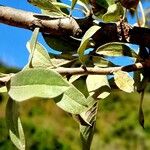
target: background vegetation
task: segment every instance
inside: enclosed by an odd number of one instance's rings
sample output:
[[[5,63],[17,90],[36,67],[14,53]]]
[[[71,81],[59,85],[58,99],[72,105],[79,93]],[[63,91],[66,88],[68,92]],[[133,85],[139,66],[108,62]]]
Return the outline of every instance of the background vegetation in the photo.
[[[145,116],[145,127],[144,131],[138,123],[139,93],[128,94],[123,92],[114,91],[107,99],[101,100],[100,105],[100,109],[98,115],[96,129],[93,142],[91,149],[96,150],[102,149],[105,150],[123,150],[150,150],[150,108],[149,110],[150,103],[150,93],[149,87],[145,95],[143,107]],[[80,150],[80,141],[78,129],[78,124],[66,113],[59,108],[51,101],[46,100],[40,101],[42,100],[35,101],[33,98],[33,100],[20,103],[20,112],[25,134],[27,142],[28,148],[26,149],[33,150]],[[0,96],[0,150],[16,150],[15,146],[14,146],[9,138],[8,131],[5,121],[5,109],[8,96],[5,94]],[[0,72],[16,72],[17,70],[13,68],[3,67],[2,63],[0,66]]]

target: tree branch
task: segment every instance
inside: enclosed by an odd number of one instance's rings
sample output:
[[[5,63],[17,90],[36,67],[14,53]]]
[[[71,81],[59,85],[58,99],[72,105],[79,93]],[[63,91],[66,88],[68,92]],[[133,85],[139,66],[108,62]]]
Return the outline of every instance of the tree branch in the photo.
[[[18,10],[13,8],[2,6],[0,6],[0,23],[2,23],[13,26],[27,29],[32,30],[36,27],[39,27],[41,32],[48,34],[57,35],[57,36],[64,35],[71,35],[75,36],[79,34],[81,31],[79,26],[76,21],[72,18],[71,17],[57,18],[52,18],[44,16],[43,16],[40,14],[35,14],[31,12],[21,11],[23,10]]]
[[[28,12],[8,7],[2,6],[0,6],[0,23],[2,23],[17,27],[33,30],[35,27],[39,27],[41,32],[57,36],[64,36],[62,35],[71,36],[69,35],[75,36],[79,36],[81,32],[81,30],[78,24],[74,19],[70,17],[58,18],[52,18],[44,16],[40,14],[35,14],[31,12]],[[119,27],[117,23],[100,23],[101,29],[95,34],[93,38],[95,42],[97,47],[103,44],[110,42],[124,42],[133,44],[142,45],[148,47],[150,47],[150,29],[146,28],[136,27],[131,28],[127,31],[126,36],[128,36],[128,40],[127,40],[122,37],[122,33],[120,33],[120,25]],[[86,25],[89,24],[90,27],[91,25],[91,21],[88,24],[87,21],[86,20]],[[130,25],[126,24],[127,28]],[[125,27],[124,32],[126,32],[126,28]]]
[[[99,68],[87,67],[86,69],[82,68],[65,68],[61,67],[54,69],[56,71],[62,75],[75,75],[83,74],[87,75],[90,74],[105,75],[109,75],[114,74],[112,73],[120,70],[128,72],[136,71],[144,68],[150,68],[150,64],[146,62],[141,62],[143,63],[136,63],[132,65],[123,66],[119,67],[115,67],[103,68]]]

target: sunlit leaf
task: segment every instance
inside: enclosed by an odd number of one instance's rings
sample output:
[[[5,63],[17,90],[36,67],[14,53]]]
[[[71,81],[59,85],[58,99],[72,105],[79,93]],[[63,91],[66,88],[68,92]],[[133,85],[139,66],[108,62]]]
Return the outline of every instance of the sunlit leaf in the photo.
[[[19,138],[10,130],[9,131],[9,132],[11,140],[14,144],[19,150],[25,150],[25,149],[22,144]]]
[[[61,94],[69,88],[70,84],[66,81],[56,72],[52,70],[50,70],[38,68],[39,69],[29,69],[22,71],[18,73],[13,77],[11,78],[9,91],[8,93],[13,99],[17,101],[21,101],[29,99],[34,97],[49,98],[53,98],[60,95]]]
[[[8,91],[7,90],[6,86],[2,86],[1,88],[0,86],[0,93],[4,93]]]
[[[80,61],[82,62],[86,61],[83,59],[85,59],[84,54],[85,49],[86,51],[87,46],[89,43],[90,36],[91,38],[96,32],[97,31],[101,28],[100,27],[95,25],[91,27],[86,31],[86,32],[83,37],[80,45],[77,51],[78,52]]]
[[[29,44],[30,48],[30,52],[29,63],[29,67],[32,67],[32,61],[35,49],[36,45],[39,32],[39,28],[35,28],[32,34],[31,38],[29,42],[30,42],[30,46]]]
[[[107,97],[110,93],[110,88],[107,77],[106,75],[88,75],[86,80],[86,84],[89,92],[91,96],[95,94],[95,95],[97,98],[101,98],[103,99]]]
[[[32,34],[31,38],[29,42],[30,42],[30,46],[29,44],[30,48],[30,53],[34,53],[34,52],[36,45],[39,32],[39,28],[35,28]]]
[[[49,10],[51,12],[55,12],[59,14],[62,14],[61,10],[56,7],[52,4],[51,0],[28,0],[28,2],[40,8],[45,10]]]
[[[96,53],[101,55],[110,56],[126,56],[133,57],[137,58],[138,57],[136,53],[129,47],[126,45],[122,43],[114,42],[106,44],[105,44],[97,48]]]
[[[114,22],[119,21],[120,17],[120,16],[124,16],[124,10],[120,3],[115,4],[111,5],[108,7],[108,8],[107,12],[103,15],[102,19],[104,20],[102,21],[109,22]]]
[[[129,73],[122,71],[118,71],[113,73],[114,75],[114,80],[117,86],[122,90],[126,92],[130,93],[134,91],[134,82],[133,78],[129,75]]]
[[[37,42],[35,48],[32,58],[31,62],[30,63],[34,69],[34,67],[49,67],[54,65],[51,63],[49,55],[45,48],[41,44]],[[30,44],[30,42],[27,43],[27,47],[30,53],[31,50],[30,47],[31,47]]]
[[[22,144],[22,146],[25,150],[25,137],[23,129],[20,118],[18,118],[18,126],[19,138]]]

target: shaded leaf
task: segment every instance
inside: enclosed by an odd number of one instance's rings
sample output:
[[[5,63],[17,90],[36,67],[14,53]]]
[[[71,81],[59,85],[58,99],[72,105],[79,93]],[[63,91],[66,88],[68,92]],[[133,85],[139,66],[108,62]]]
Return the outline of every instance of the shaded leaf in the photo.
[[[133,78],[129,75],[129,73],[122,71],[118,71],[113,73],[114,75],[114,80],[116,84],[118,87],[119,88],[124,91],[130,93],[134,91],[134,82]]]
[[[78,0],[72,0],[71,6],[71,10],[73,10]]]
[[[13,100],[9,97],[8,102],[7,100],[6,111],[6,121],[8,129],[12,131],[15,135],[19,136],[18,129],[18,119],[19,115],[18,106],[17,102]]]
[[[116,65],[109,61],[104,59],[105,58],[103,58],[99,56],[92,56],[92,60],[94,65],[98,67],[115,67]]]
[[[79,78],[75,78],[77,79],[72,82],[72,84],[83,94],[86,98],[90,95],[89,94],[86,84],[86,76],[84,75],[80,75],[80,77]]]
[[[80,45],[77,51],[78,52],[80,61],[83,62],[85,61],[84,52],[86,50],[87,46],[89,43],[90,36],[91,38],[96,32],[97,31],[101,28],[100,27],[95,25],[91,27],[86,31],[86,32],[83,37]]]
[[[97,47],[96,53],[100,55],[111,56],[126,56],[133,57],[137,58],[138,57],[136,53],[130,48],[126,45],[125,44],[116,42],[112,42],[112,43],[105,44],[103,45],[98,48]]]
[[[49,35],[47,35],[43,34],[43,37],[45,41],[48,45],[49,47],[55,50],[59,51],[63,53],[75,53],[77,51],[79,44],[79,42],[77,41],[75,41],[69,38],[70,39],[68,39],[64,37],[57,37]]]
[[[91,145],[94,133],[95,126],[96,122],[96,118],[98,106],[98,101],[94,103],[92,107],[91,107],[87,110],[86,111],[81,113],[80,116],[87,124],[81,123],[80,124],[80,134],[82,145],[82,149],[85,150],[90,150]]]
[[[144,97],[144,92],[145,91],[141,92],[141,95],[139,109],[139,121],[140,125],[144,128],[144,115],[142,106]]]
[[[9,91],[8,93],[13,99],[17,101],[21,101],[29,99],[34,97],[49,98],[53,98],[58,96],[68,89],[70,85],[67,81],[66,81],[56,72],[52,70],[50,70],[39,68],[35,68],[37,69],[29,69],[22,71],[18,73],[13,77],[11,78]]]
[[[83,94],[72,85],[73,86],[70,86],[68,90],[67,90],[60,96],[54,99],[54,100],[59,107],[68,112],[74,114],[79,114],[84,111],[88,108],[89,103]]]
[[[109,22],[114,22],[119,21],[120,17],[120,16],[124,16],[124,10],[121,4],[119,3],[115,3],[117,4],[113,4],[108,7],[107,12],[103,15],[102,19],[104,20],[102,21]]]

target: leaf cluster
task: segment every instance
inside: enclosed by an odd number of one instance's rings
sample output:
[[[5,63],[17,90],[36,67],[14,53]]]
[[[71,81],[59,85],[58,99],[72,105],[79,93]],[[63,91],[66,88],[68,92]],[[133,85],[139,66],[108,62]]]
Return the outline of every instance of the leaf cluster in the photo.
[[[38,34],[40,30],[39,28],[35,28],[30,40],[27,43],[27,48],[29,52],[29,57],[28,64],[19,72],[15,74],[0,74],[0,83],[5,83],[5,87],[0,85],[0,92],[7,92],[10,98],[7,105],[7,113],[6,117],[8,120],[8,124],[10,131],[10,138],[19,150],[25,150],[25,141],[22,127],[17,111],[16,103],[32,99],[36,97],[43,99],[46,99],[54,101],[58,107],[71,114],[74,119],[79,123],[81,138],[83,144],[82,148],[87,150],[90,149],[95,127],[99,100],[105,98],[115,89],[130,93],[136,90],[142,94],[139,110],[139,122],[144,128],[144,116],[142,108],[143,97],[146,86],[149,81],[148,70],[144,69],[137,72],[132,76],[127,72],[120,70],[114,71],[112,67],[118,67],[119,65],[112,62],[109,58],[122,57],[128,57],[130,61],[137,62],[145,61],[149,62],[149,48],[141,47],[138,54],[127,43],[117,42],[106,43],[102,45],[97,45],[93,39],[93,37],[102,27],[98,24],[93,23],[83,34],[81,38],[69,36],[63,37],[58,37],[42,34],[49,47],[60,52],[59,55],[49,53],[42,44],[38,42]],[[73,11],[76,9],[82,12],[84,17],[82,18],[76,18],[77,22],[80,22],[79,25],[84,23],[87,18],[91,18],[97,21],[101,20],[106,23],[111,22],[116,22],[123,18],[126,18],[125,13],[126,4],[121,1],[116,2],[112,0],[100,0],[91,2],[87,0],[72,0],[71,6],[54,0],[27,0],[32,4],[40,8],[43,16],[47,16],[51,19],[61,19],[66,17],[70,18],[73,17]],[[87,74],[86,70],[87,67],[100,68],[112,68],[111,73],[112,77],[106,74],[99,75],[95,73],[93,74]],[[63,68],[83,68],[85,71],[84,73],[75,75],[71,72],[67,72],[63,75],[57,71],[58,68],[63,70]],[[9,124],[12,119],[13,124]]]

